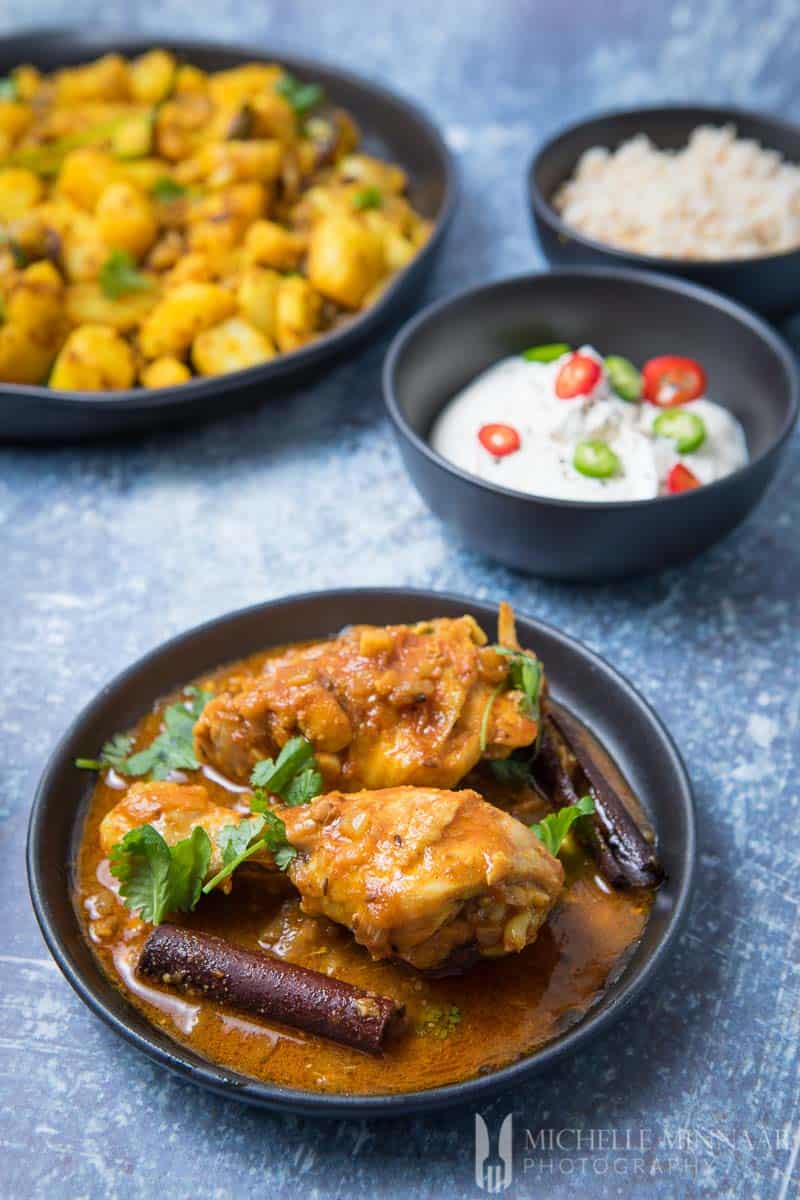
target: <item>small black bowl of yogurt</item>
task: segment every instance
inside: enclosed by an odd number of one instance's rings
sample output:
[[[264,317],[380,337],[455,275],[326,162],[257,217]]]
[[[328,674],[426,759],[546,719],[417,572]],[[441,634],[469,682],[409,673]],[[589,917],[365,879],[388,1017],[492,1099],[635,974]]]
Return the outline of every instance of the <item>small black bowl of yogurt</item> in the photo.
[[[797,367],[785,343],[759,317],[720,295],[684,281],[623,269],[589,268],[519,276],[460,293],[425,310],[402,330],[390,348],[384,371],[385,398],[407,469],[426,503],[462,538],[505,564],[540,575],[577,580],[607,579],[663,568],[698,554],[734,528],[758,501],[776,471],[799,411]]]

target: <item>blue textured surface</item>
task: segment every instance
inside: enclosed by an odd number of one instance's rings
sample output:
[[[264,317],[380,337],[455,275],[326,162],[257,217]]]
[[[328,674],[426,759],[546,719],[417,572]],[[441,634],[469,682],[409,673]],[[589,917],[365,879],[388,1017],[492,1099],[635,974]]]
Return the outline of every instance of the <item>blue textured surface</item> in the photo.
[[[410,488],[382,412],[378,383],[386,339],[288,401],[192,431],[102,448],[0,451],[0,560],[3,580],[0,727],[2,862],[0,877],[0,1195],[86,1197],[389,1196],[474,1196],[472,1112],[387,1123],[318,1123],[247,1110],[175,1081],[120,1041],[84,1009],[48,958],[29,907],[22,863],[25,829],[34,782],[58,734],[105,680],[167,636],[230,609],[291,591],[347,584],[409,584],[461,590],[479,599],[504,597],[583,639],[629,675],[664,717],[686,756],[696,787],[700,821],[699,887],[687,930],[669,971],[611,1032],[577,1059],[484,1109],[494,1136],[504,1113],[515,1112],[515,1177],[509,1195],[787,1198],[797,1195],[800,1172],[798,838],[797,795],[800,457],[797,437],[777,485],[751,520],[717,549],[684,569],[614,587],[576,588],[538,582],[498,568],[450,542]],[[27,11],[2,0],[0,30],[13,32],[24,19],[246,41],[325,57],[392,84],[429,107],[461,161],[463,202],[427,297],[537,264],[523,207],[522,168],[534,144],[562,122],[607,105],[673,99],[734,100],[800,117],[796,66],[800,47],[796,0],[722,0],[645,7],[634,0],[564,4],[482,0],[259,3],[170,0],[132,14],[124,0],[40,0]],[[560,1149],[525,1149],[525,1130],[585,1131],[579,1151],[574,1133],[562,1133]]]

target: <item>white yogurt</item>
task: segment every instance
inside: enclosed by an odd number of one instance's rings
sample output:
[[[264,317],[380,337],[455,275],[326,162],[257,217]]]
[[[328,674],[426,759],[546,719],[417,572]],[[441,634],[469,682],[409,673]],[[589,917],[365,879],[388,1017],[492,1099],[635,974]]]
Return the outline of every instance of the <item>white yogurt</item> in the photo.
[[[704,397],[680,406],[680,411],[696,413],[705,424],[706,436],[699,450],[679,456],[674,440],[654,435],[653,424],[663,410],[648,403],[626,403],[612,392],[604,372],[590,394],[562,400],[555,393],[555,380],[567,356],[550,363],[530,362],[520,355],[504,359],[479,376],[449,402],[435,422],[430,438],[433,449],[451,463],[486,481],[531,495],[579,501],[651,499],[666,492],[666,479],[673,466],[681,461],[705,485],[736,470],[747,462],[747,449],[742,426],[726,409]],[[620,471],[609,479],[584,476],[572,464],[578,442],[595,439],[605,441],[620,461]],[[477,439],[481,426],[492,423],[511,425],[521,437],[520,449],[503,457],[494,457]],[[602,364],[602,358],[592,347],[581,347],[579,352]]]

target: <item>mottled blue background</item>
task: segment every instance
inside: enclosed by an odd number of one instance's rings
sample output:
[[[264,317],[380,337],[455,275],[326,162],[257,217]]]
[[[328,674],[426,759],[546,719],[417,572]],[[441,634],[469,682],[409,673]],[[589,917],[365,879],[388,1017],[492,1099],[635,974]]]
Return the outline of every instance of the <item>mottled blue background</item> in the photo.
[[[515,1113],[516,1176],[509,1195],[707,1197],[782,1200],[797,1195],[800,1100],[798,1093],[798,736],[799,450],[797,437],[779,480],[754,517],[719,548],[684,569],[610,588],[568,587],[521,577],[451,544],[409,486],[383,414],[378,381],[387,337],[293,398],[203,428],[103,447],[0,450],[2,865],[0,876],[0,1195],[82,1197],[403,1196],[474,1196],[471,1111],[389,1123],[321,1123],[276,1117],[216,1099],[175,1080],[136,1053],[85,1011],[49,959],[29,908],[23,865],[25,828],[35,780],[59,733],[105,680],[167,636],[227,610],[295,590],[347,584],[415,584],[510,600],[588,642],[628,674],[657,708],[683,749],[696,786],[700,823],[699,885],[690,921],[668,974],[601,1041],[559,1069],[483,1109],[494,1131],[507,1110]],[[172,0],[137,6],[118,0],[37,0],[28,7],[1,0],[0,29],[13,33],[25,22],[224,38],[321,56],[393,85],[422,102],[440,123],[461,165],[463,195],[452,233],[426,297],[539,264],[523,206],[522,167],[535,144],[558,125],[603,106],[667,99],[727,99],[800,117],[800,26],[796,0],[705,0],[701,3],[525,3],[506,0],[271,2]],[[524,1152],[525,1129],[614,1129],[648,1148],[584,1154]]]

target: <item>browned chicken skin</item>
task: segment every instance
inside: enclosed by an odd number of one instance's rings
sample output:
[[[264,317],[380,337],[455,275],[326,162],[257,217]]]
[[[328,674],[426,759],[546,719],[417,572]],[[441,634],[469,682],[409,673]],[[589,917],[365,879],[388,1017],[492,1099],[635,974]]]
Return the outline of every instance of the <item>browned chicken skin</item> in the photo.
[[[375,958],[398,957],[424,971],[469,957],[496,956],[521,950],[534,939],[563,887],[562,866],[527,827],[484,801],[476,792],[399,787],[346,795],[336,792],[313,801],[311,805],[281,811],[289,839],[300,853],[288,870],[308,915],[322,915],[348,927]]]
[[[266,662],[262,675],[235,692],[225,692],[207,704],[195,728],[196,756],[234,780],[246,783],[256,761],[273,757],[292,736],[302,735],[313,743],[327,786],[347,791],[407,785],[454,788],[481,757],[501,758],[536,741],[538,723],[522,710],[520,692],[505,690],[491,698],[508,674],[507,660],[486,643],[486,636],[470,616],[454,619],[438,619],[412,626],[354,626],[337,638],[288,651]],[[481,746],[481,726],[489,705],[484,750]],[[513,637],[513,617],[505,622]]]
[[[521,950],[533,941],[561,891],[564,876],[562,866],[527,827],[484,801],[473,791],[448,792],[436,789],[399,787],[346,795],[336,791],[299,807],[276,809],[285,823],[288,840],[299,852],[286,872],[301,896],[302,909],[310,915],[323,915],[348,928],[375,958],[397,957],[422,970],[436,970]],[[243,816],[212,803],[202,787],[160,782],[134,785],[101,824],[101,841],[106,851],[130,829],[151,821],[170,845],[188,834],[187,820],[204,827],[213,841],[222,824],[237,824]],[[272,869],[271,857],[265,852],[249,862]]]

